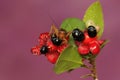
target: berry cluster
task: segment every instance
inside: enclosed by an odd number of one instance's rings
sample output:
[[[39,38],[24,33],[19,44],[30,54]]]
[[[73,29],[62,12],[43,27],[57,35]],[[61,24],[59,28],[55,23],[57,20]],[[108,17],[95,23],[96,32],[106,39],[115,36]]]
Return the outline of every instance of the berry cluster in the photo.
[[[89,26],[86,31],[82,32],[82,31],[78,29],[74,29],[72,33],[73,39],[74,37],[75,42],[78,47],[78,51],[81,55],[85,55],[90,54],[97,55],[100,51],[100,45],[105,41],[99,40],[98,41],[96,34],[97,36],[97,31],[95,27],[93,26]]]
[[[44,33],[40,34],[39,39],[39,45],[36,46],[31,49],[31,50],[34,55],[38,55],[42,54],[46,56],[48,60],[49,61],[54,64],[54,62],[55,64],[60,54],[68,45],[69,44],[65,42],[64,44],[64,41],[68,41],[69,40],[69,36],[68,36],[64,38],[60,38],[60,36],[58,36],[54,33],[49,34],[47,31],[46,33]],[[78,51],[80,54],[81,55],[89,55],[87,54],[97,55],[100,51],[100,45],[105,41],[99,40],[98,41],[97,35],[97,31],[95,27],[93,26],[89,26],[84,32],[82,31],[77,28],[72,31],[72,35],[76,45],[77,45],[78,49]],[[62,40],[63,39],[65,40]]]
[[[54,64],[58,58],[60,54],[63,50],[64,49],[67,47],[67,44],[61,44],[62,42],[62,40],[58,38],[55,34],[50,34],[47,32],[45,33],[40,34],[39,41],[39,45],[36,46],[31,49],[31,50],[34,56],[35,55],[41,55],[42,54],[46,56],[48,60],[49,61]]]

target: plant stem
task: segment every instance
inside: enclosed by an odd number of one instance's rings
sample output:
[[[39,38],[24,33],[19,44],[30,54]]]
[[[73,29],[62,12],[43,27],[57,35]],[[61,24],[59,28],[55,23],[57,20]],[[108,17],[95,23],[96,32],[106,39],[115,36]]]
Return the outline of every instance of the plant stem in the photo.
[[[82,67],[86,68],[86,69],[90,70],[91,73],[86,75],[84,75],[80,78],[85,78],[89,77],[89,76],[93,78],[93,80],[98,80],[98,78],[96,68],[96,57],[92,57],[88,59],[87,59],[89,64],[91,65],[85,64],[85,61],[84,63],[83,61],[84,65]]]
[[[96,64],[95,60],[96,62],[95,57],[94,59],[90,59],[90,64],[92,65],[92,69],[90,70],[92,74],[92,76],[94,80],[98,80],[98,78],[96,68]]]

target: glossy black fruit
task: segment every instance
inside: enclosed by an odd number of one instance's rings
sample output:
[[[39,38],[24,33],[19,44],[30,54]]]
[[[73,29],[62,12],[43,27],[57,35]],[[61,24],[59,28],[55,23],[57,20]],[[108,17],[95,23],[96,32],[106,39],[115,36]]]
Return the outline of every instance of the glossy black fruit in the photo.
[[[46,54],[48,51],[48,47],[44,45],[43,45],[40,50],[41,54]]]
[[[85,38],[84,33],[80,30],[76,28],[76,29],[73,30],[72,35],[74,39],[74,40],[79,41],[79,42],[84,40]]]
[[[53,44],[57,46],[61,45],[62,41],[62,40],[57,37],[52,37],[51,40]]]
[[[56,34],[52,34],[51,36],[51,40],[53,44],[57,46],[61,45],[62,41],[62,40],[57,37]]]
[[[87,30],[89,37],[94,38],[92,37],[96,37],[97,33],[96,28],[93,26],[89,26]]]

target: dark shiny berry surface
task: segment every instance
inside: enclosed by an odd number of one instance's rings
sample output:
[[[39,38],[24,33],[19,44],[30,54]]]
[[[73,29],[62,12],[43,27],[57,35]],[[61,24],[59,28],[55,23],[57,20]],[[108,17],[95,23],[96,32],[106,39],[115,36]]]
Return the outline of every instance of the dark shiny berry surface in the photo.
[[[62,40],[57,37],[52,37],[51,40],[53,44],[57,46],[61,45],[62,41]]]
[[[89,37],[94,38],[92,37],[96,37],[97,33],[96,28],[93,26],[89,26],[87,30]]]
[[[79,41],[79,42],[84,40],[85,38],[84,33],[80,30],[76,28],[76,29],[73,30],[72,35],[74,39],[74,40]]]
[[[40,50],[41,54],[46,54],[48,51],[48,47],[44,45],[45,46],[42,46]]]

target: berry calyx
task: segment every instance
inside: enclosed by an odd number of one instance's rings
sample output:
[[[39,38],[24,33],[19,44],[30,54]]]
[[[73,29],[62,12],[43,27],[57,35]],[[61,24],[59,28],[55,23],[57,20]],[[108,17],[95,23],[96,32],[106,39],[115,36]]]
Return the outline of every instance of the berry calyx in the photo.
[[[46,54],[46,56],[49,62],[52,62],[50,63],[55,64],[59,56],[59,53],[57,52],[53,52]]]
[[[46,41],[49,37],[49,33],[47,32],[43,33],[41,33],[39,37],[39,39],[45,40]]]
[[[95,27],[91,25],[92,26],[89,26],[87,30],[89,37],[93,38],[94,37],[97,35],[97,31]]]
[[[81,55],[85,55],[89,53],[89,46],[84,44],[81,44],[80,46],[79,44],[78,51]]]
[[[98,40],[98,43],[101,45],[106,41],[104,40]]]
[[[40,50],[41,54],[46,54],[48,51],[48,47],[45,45],[43,45]]]
[[[77,28],[73,30],[72,35],[74,39],[74,40],[79,41],[79,42],[84,40],[85,37],[83,32]]]
[[[100,51],[100,46],[98,42],[96,41],[94,41],[90,43],[89,46],[90,47],[90,51],[93,55],[97,55]]]
[[[51,40],[53,44],[57,46],[61,45],[62,41],[62,40],[57,37],[52,37]]]
[[[41,33],[39,37],[39,44],[42,45],[46,44],[47,41],[50,37],[48,32],[44,32],[46,33]]]
[[[40,55],[40,47],[38,46],[34,46],[36,47],[31,48],[31,51],[33,55]]]

